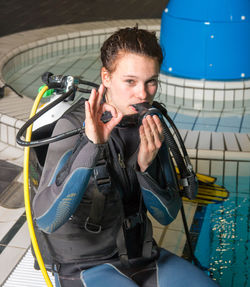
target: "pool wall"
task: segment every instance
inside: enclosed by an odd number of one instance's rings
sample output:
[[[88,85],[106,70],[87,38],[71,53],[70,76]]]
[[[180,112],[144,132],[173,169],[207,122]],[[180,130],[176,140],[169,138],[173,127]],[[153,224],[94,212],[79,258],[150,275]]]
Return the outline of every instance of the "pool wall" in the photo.
[[[250,80],[230,81],[217,81],[199,80],[180,78],[169,75],[161,74],[160,79],[162,89],[162,93],[164,96],[163,101],[175,105],[182,106],[189,108],[208,110],[230,110],[243,108],[250,105]]]

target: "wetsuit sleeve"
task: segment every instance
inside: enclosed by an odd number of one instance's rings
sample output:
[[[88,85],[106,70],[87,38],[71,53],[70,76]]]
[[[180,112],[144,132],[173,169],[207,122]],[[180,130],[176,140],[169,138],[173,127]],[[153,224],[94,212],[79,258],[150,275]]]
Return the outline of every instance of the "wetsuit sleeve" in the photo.
[[[179,193],[179,189],[176,177],[176,175],[172,160],[169,153],[168,148],[163,144],[156,158],[148,168],[145,172],[141,172],[137,171],[137,176],[141,189],[144,201],[145,204],[148,210],[157,221],[163,225],[167,225],[171,223],[176,217],[181,206],[181,199]]]
[[[96,145],[89,141],[84,134],[80,140],[78,135],[49,145],[48,151],[38,191],[33,201],[33,209],[36,222],[39,228],[46,233],[51,233],[67,222],[67,221],[74,212],[79,204],[88,184],[93,168],[104,145]],[[66,119],[61,119],[57,124],[54,130],[53,135],[59,134],[66,131],[71,130],[75,128],[71,122]]]

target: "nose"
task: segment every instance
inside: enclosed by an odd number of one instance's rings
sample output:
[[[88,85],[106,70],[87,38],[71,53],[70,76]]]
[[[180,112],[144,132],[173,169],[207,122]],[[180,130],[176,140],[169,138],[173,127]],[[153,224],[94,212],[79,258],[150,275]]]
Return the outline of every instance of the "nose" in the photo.
[[[146,100],[147,98],[148,93],[147,92],[146,86],[143,84],[141,84],[138,89],[137,94],[137,98],[139,98],[141,100]]]

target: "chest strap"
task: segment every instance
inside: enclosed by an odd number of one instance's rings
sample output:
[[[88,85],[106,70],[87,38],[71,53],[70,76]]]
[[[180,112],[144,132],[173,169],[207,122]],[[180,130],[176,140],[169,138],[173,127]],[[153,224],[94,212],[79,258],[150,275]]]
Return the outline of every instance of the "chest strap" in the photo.
[[[84,227],[86,231],[90,232],[91,233],[100,233],[102,228],[101,223],[103,217],[106,199],[106,196],[111,189],[111,180],[108,172],[106,160],[101,160],[94,169],[93,173],[95,186],[94,188],[91,208],[89,216],[86,219]]]

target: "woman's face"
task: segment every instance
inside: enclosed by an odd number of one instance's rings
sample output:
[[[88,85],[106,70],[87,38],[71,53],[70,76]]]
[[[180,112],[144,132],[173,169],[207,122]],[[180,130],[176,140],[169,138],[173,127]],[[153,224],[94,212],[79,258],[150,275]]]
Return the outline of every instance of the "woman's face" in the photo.
[[[152,103],[157,90],[158,84],[159,65],[157,60],[153,58],[139,54],[122,52],[122,54],[117,57],[115,64],[115,69],[111,74],[103,67],[101,72],[102,78],[102,82],[107,89],[106,98],[106,102],[119,110],[124,115],[128,115],[136,113],[135,108],[131,105],[144,102]]]

